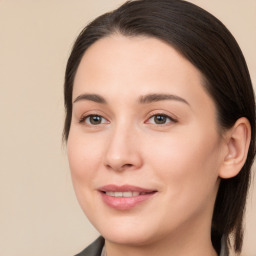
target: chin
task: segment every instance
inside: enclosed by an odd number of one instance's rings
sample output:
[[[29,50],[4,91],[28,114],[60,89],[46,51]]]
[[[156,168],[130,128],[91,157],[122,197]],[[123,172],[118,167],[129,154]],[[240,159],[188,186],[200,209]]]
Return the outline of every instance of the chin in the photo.
[[[127,234],[127,231],[126,234],[121,235],[120,233],[115,235],[116,234],[106,234],[105,236],[102,234],[105,239],[113,243],[125,245],[130,246],[140,246],[152,243],[153,238],[152,240],[147,237],[145,237],[145,234],[141,235]]]
[[[119,227],[113,228],[114,227],[102,230],[104,229],[99,230],[100,234],[107,240],[113,243],[132,246],[140,246],[152,243],[156,238],[154,232],[149,232],[151,231],[142,228],[142,227],[138,229],[133,226],[129,227],[131,228],[117,228]]]

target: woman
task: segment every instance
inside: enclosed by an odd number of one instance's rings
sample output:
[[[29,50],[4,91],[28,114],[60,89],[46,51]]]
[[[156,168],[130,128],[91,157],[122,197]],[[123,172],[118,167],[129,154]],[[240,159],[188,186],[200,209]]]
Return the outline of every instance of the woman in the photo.
[[[233,37],[223,24],[210,14],[193,4],[178,0],[139,0],[127,2],[116,10],[97,18],[82,31],[75,43],[67,64],[65,80],[65,98],[66,116],[64,134],[68,148],[68,155],[74,188],[79,202],[86,215],[102,236],[94,243],[78,255],[106,255],[110,256],[125,255],[228,255],[228,251],[233,248],[237,253],[241,252],[243,237],[243,218],[251,168],[255,152],[255,105],[252,86],[245,60],[238,45]],[[230,241],[231,234],[235,239]]]

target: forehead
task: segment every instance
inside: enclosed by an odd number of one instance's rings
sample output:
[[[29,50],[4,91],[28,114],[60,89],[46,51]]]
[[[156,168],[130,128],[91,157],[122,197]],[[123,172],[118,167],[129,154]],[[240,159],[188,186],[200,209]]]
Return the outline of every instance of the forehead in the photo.
[[[204,94],[207,102],[210,98],[206,92],[203,85],[203,77],[200,71],[170,45],[158,39],[151,37],[127,37],[120,35],[111,35],[111,36],[100,39],[87,49],[82,59],[77,71],[74,82],[73,99],[81,93],[102,93],[107,94],[115,89],[119,95],[124,93],[127,97],[132,95],[159,92],[163,93],[166,92],[181,95],[188,98],[194,95]],[[205,100],[202,99],[202,105]]]
[[[119,35],[111,35],[111,36],[103,38],[97,41],[88,48],[83,57],[78,69],[78,73],[82,68],[84,73],[88,68],[92,71],[95,67],[104,71],[115,72],[123,70],[126,71],[132,70],[131,65],[134,69],[142,71],[145,67],[151,71],[155,69],[155,73],[160,72],[165,72],[166,71],[172,75],[177,73],[177,71],[182,71],[183,75],[188,75],[193,73],[200,80],[202,76],[199,70],[195,67],[185,58],[169,44],[157,38],[140,36],[130,37]]]

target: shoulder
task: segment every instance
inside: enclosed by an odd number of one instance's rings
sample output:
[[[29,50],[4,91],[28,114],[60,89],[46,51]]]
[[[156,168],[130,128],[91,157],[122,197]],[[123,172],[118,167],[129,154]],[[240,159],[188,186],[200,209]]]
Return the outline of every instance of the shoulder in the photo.
[[[91,244],[81,252],[80,253],[75,255],[76,256],[101,256],[101,254],[105,241],[103,237],[100,237],[97,239]]]

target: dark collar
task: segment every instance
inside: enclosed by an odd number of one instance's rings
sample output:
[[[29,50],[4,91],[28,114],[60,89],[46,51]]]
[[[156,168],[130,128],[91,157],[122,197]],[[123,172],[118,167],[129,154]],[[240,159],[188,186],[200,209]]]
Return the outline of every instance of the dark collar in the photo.
[[[105,242],[104,238],[100,236],[99,238],[98,238],[91,244],[85,249],[83,251],[76,255],[74,256],[101,256],[101,253]]]

